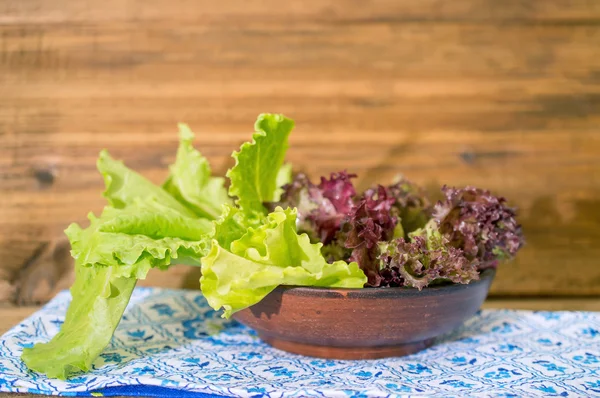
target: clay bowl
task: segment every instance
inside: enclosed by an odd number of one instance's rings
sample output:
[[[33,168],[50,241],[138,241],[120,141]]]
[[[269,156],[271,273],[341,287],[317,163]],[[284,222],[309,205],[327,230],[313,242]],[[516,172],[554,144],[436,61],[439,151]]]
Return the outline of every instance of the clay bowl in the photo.
[[[409,288],[381,288],[347,289],[301,287],[278,287],[257,304],[235,314],[234,319],[255,330],[263,341],[278,349],[308,356],[333,359],[370,359],[408,355],[424,349],[432,345],[435,337],[453,330],[476,313],[485,299],[496,271],[491,269],[482,272],[479,280],[466,285],[450,284],[425,288],[421,291]]]

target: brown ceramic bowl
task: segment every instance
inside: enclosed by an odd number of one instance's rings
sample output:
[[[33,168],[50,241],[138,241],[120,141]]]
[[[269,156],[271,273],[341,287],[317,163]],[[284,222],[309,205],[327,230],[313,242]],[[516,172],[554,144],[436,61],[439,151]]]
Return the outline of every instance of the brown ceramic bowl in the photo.
[[[431,346],[434,338],[457,327],[476,313],[485,299],[496,271],[490,269],[482,272],[479,280],[466,285],[450,284],[425,288],[421,291],[409,288],[381,288],[347,289],[301,287],[278,287],[257,304],[235,314],[235,319],[256,331],[261,339],[272,346],[289,352],[316,357],[336,359],[370,359],[411,354]]]

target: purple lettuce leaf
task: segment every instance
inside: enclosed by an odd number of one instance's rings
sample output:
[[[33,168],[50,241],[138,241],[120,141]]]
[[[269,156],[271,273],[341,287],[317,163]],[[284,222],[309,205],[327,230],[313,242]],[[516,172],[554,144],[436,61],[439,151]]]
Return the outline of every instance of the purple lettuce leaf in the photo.
[[[331,173],[330,178],[321,177],[321,181],[318,187],[322,193],[323,197],[327,198],[334,207],[337,213],[344,214],[348,214],[355,208],[353,200],[356,192],[351,180],[352,178],[356,178],[356,174],[349,174],[345,171],[335,173]]]
[[[381,281],[380,271],[379,242],[391,240],[394,236],[394,231],[397,224],[397,217],[393,216],[392,207],[395,202],[395,198],[389,196],[388,190],[381,186],[376,190],[368,190],[350,215],[344,226],[344,230],[337,236],[338,244],[343,242],[343,246],[351,251],[348,261],[355,261],[365,273],[368,279],[367,285],[375,287],[379,286]]]
[[[351,180],[356,175],[343,172],[332,173],[329,179],[322,177],[319,185],[313,184],[304,173],[296,175],[292,182],[284,186],[280,202],[269,204],[269,207],[294,207],[298,208],[297,223],[298,232],[307,233],[312,241],[326,244],[332,241],[339,230],[343,221],[355,207],[353,200],[356,192]]]
[[[322,178],[318,185],[313,184],[304,174],[298,174],[291,183],[284,186],[281,201],[273,205],[298,208],[298,231],[307,233],[313,242],[323,242],[322,252],[329,262],[340,260],[357,262],[368,278],[367,286],[406,286],[420,288],[442,281],[465,283],[478,279],[479,270],[496,266],[499,260],[512,258],[523,244],[521,228],[516,222],[514,210],[506,205],[506,201],[483,190],[469,187],[462,189],[442,188],[446,200],[432,207],[423,190],[403,179],[387,187],[379,186],[368,190],[358,197],[351,180],[354,175],[342,172],[331,174],[330,179]]]
[[[448,240],[451,246],[462,250],[467,258],[471,260],[478,260],[480,269],[496,267],[500,260],[513,258],[524,243],[521,227],[516,220],[516,211],[512,208],[508,207],[504,198],[494,196],[488,191],[470,187],[460,189],[444,187],[442,189],[446,199],[437,203],[435,207],[433,216],[437,223],[439,230]]]
[[[412,236],[410,243],[401,238],[397,238],[389,242],[380,243],[380,257],[382,268],[380,272],[381,281],[379,286],[396,287],[403,286],[421,289],[435,282],[446,281],[465,284],[479,279],[479,273],[477,267],[478,260],[470,260],[465,257],[463,251],[448,245],[448,240],[438,231],[436,223],[430,223],[425,227],[418,234]]]
[[[432,216],[433,209],[431,203],[423,189],[406,179],[400,178],[397,182],[387,187],[390,196],[395,198],[394,208],[396,209],[403,230],[406,235],[411,232],[424,227]]]

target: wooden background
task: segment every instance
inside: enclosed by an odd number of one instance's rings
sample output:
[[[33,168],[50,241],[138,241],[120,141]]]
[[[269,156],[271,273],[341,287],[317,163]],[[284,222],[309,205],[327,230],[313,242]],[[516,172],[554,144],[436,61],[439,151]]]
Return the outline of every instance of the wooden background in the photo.
[[[229,153],[250,136],[254,119],[260,112],[283,112],[297,122],[288,159],[314,177],[343,168],[359,174],[359,187],[390,179],[399,171],[433,191],[441,184],[483,186],[509,198],[520,210],[528,245],[514,262],[502,266],[492,292],[501,296],[600,296],[600,1],[573,0],[359,1],[346,0],[264,1],[120,0],[0,0],[0,300],[44,301],[54,290],[68,285],[70,264],[67,249],[60,240],[61,232],[71,221],[84,221],[87,211],[102,209],[102,181],[95,169],[96,156],[103,147],[157,183],[166,176],[166,166],[173,160],[177,143],[176,122],[185,121],[197,132],[197,146],[221,174],[230,164]],[[177,267],[165,274],[152,274],[146,284],[197,287],[197,271]]]

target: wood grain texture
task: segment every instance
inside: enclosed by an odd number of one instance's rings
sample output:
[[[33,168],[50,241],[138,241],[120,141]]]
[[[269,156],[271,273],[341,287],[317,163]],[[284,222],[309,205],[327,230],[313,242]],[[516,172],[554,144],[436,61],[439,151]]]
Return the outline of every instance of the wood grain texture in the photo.
[[[197,145],[221,174],[230,164],[229,154],[250,136],[253,120],[260,112],[283,112],[297,121],[288,160],[314,177],[344,168],[358,174],[360,188],[402,173],[434,192],[440,184],[482,186],[507,197],[519,207],[528,244],[516,261],[501,267],[491,293],[505,295],[600,295],[600,97],[600,2],[556,0],[522,1],[468,0],[462,1],[331,1],[275,2],[142,1],[0,0],[0,284],[0,298],[11,296],[22,269],[38,251],[55,241],[70,221],[84,221],[87,212],[102,209],[102,182],[94,168],[97,154],[103,147],[157,183],[163,180],[176,149],[175,123],[184,120],[198,133]],[[197,286],[197,270],[177,268],[165,274],[152,274],[146,284]]]

